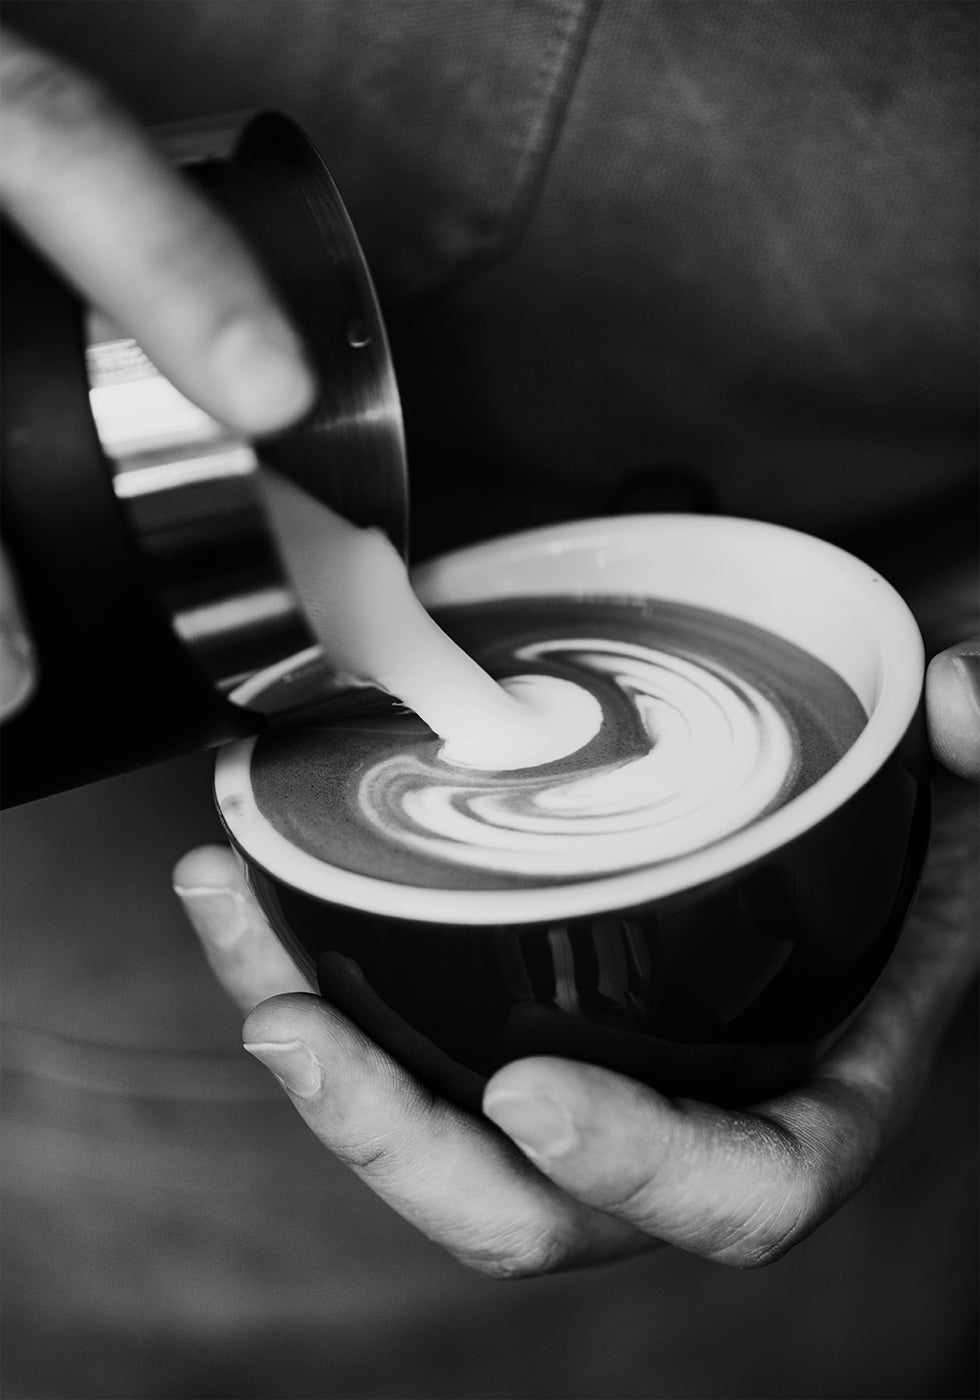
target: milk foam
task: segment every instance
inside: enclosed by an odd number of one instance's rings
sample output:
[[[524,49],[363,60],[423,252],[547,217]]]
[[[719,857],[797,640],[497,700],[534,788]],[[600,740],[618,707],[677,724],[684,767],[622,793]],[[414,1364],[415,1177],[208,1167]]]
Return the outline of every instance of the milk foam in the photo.
[[[505,678],[498,687],[513,703],[508,707],[501,706],[492,718],[486,710],[478,719],[493,722],[493,727],[478,732],[454,733],[443,745],[439,753],[441,761],[451,766],[505,772],[547,764],[580,750],[599,732],[602,724],[602,707],[589,691],[567,680],[545,674],[530,674]]]
[[[414,742],[367,763],[348,794],[355,822],[383,850],[397,849],[426,863],[528,882],[583,879],[683,858],[749,825],[778,805],[797,777],[801,744],[789,716],[757,671],[754,683],[732,656],[727,667],[716,648],[700,654],[690,641],[679,651],[657,645],[655,625],[642,634],[650,643],[596,633],[536,639],[512,650],[513,672],[498,682],[446,634],[415,597],[402,559],[381,532],[356,528],[270,472],[265,481],[268,504],[290,549],[288,563],[327,654],[357,684],[380,686],[417,714],[442,742]],[[614,747],[599,758],[592,742],[604,731],[603,704],[615,697]]]
[[[682,857],[752,823],[778,803],[798,767],[790,721],[779,706],[743,678],[711,661],[702,662],[650,647],[599,638],[583,637],[533,643],[515,653],[523,662],[562,666],[616,687],[633,709],[640,742],[624,755],[599,764],[566,762],[559,772],[537,771],[520,776],[467,775],[452,765],[450,746],[428,757],[415,748],[371,766],[359,784],[357,800],[362,818],[385,840],[427,860],[531,880],[601,875]]]
[[[794,645],[738,619],[666,599],[537,597],[448,606],[437,615],[452,637],[506,686],[531,675],[543,688],[568,687],[602,712],[602,726],[581,749],[552,761],[499,772],[467,766],[412,713],[370,706],[348,716],[280,729],[258,741],[249,778],[258,808],[294,848],[335,867],[403,887],[481,892],[571,886],[634,871],[680,866],[805,794],[850,749],[867,722],[861,703],[840,676]]]
[[[312,624],[330,659],[356,683],[378,685],[419,715],[444,742],[443,756],[448,762],[471,769],[510,771],[552,762],[583,747],[598,732],[602,721],[601,708],[588,692],[569,682],[541,675],[514,677],[500,686],[448,636],[427,613],[413,592],[403,560],[380,530],[357,528],[274,472],[261,474],[265,502],[289,548],[288,564]]]

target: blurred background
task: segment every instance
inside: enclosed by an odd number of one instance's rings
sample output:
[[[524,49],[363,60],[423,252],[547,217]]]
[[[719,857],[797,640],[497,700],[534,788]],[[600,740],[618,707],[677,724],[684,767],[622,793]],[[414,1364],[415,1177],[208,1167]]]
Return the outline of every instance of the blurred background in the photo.
[[[285,109],[314,136],[349,206],[380,290],[403,396],[412,479],[414,554],[529,524],[625,510],[712,509],[782,521],[842,542],[868,557],[910,597],[932,650],[955,640],[975,608],[977,367],[976,6],[950,3],[519,0],[278,0],[6,1],[2,18],[98,73],[144,122],[161,122],[261,106]],[[11,1400],[345,1397],[964,1397],[976,1395],[977,1000],[971,995],[952,1027],[912,1132],[872,1183],[815,1236],[770,1270],[740,1275],[669,1250],[589,1273],[504,1285],[469,1275],[377,1202],[309,1136],[266,1072],[240,1051],[240,1019],[210,979],[168,886],[171,864],[192,844],[221,837],[210,799],[210,758],[202,754],[6,813],[3,822],[4,1394]]]

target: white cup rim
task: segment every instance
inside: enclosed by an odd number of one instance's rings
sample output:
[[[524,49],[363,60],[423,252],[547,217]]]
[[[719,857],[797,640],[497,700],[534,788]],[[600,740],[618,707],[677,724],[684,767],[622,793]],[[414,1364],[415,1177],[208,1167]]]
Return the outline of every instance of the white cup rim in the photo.
[[[276,879],[317,898],[377,915],[449,925],[531,924],[638,907],[725,876],[763,858],[815,827],[857,793],[879,770],[905,735],[920,703],[925,662],[922,640],[913,616],[900,595],[868,565],[834,545],[783,526],[735,517],[655,514],[586,520],[526,531],[452,551],[420,567],[412,574],[417,593],[427,606],[472,597],[505,597],[523,568],[546,556],[574,574],[579,561],[617,560],[634,549],[638,560],[660,539],[682,549],[687,540],[718,549],[744,549],[747,559],[759,561],[766,550],[794,559],[794,568],[836,580],[878,647],[876,689],[868,723],[849,751],[817,782],[771,814],[705,848],[669,862],[571,884],[497,890],[428,889],[355,873],[316,858],[287,841],[258,809],[249,775],[255,738],[222,748],[216,763],[215,794],[225,825],[246,856]],[[258,691],[275,680],[280,669],[255,677],[249,688]]]

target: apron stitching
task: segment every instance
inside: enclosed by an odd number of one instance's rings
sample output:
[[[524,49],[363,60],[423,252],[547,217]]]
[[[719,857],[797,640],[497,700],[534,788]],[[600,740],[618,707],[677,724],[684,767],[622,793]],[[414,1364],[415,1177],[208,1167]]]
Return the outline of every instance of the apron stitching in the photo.
[[[520,154],[492,229],[473,242],[467,251],[447,265],[421,273],[389,299],[385,307],[386,314],[397,314],[416,309],[450,290],[487,265],[510,252],[519,245],[547,171],[548,162],[560,134],[562,124],[588,44],[589,36],[602,0],[566,0],[561,15],[557,17],[543,53],[524,107],[533,113],[520,142]]]

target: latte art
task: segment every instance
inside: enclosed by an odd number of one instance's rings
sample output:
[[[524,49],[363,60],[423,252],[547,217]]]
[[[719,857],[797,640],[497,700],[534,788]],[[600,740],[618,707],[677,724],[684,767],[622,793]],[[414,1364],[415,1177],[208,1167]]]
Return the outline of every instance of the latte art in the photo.
[[[624,700],[632,711],[630,752],[597,761],[588,746],[559,765],[529,770],[524,775],[464,774],[446,761],[445,751],[399,754],[372,767],[360,782],[356,803],[381,838],[426,859],[530,879],[566,880],[611,873],[686,855],[748,824],[773,808],[796,774],[790,718],[759,691],[724,669],[641,645],[590,637],[535,643],[517,650],[514,659],[540,667],[559,664],[591,693],[593,686],[605,710]]]
[[[256,747],[251,776],[258,807],[285,837],[313,856],[375,878],[437,888],[492,889],[574,883],[682,858],[759,820],[816,781],[850,746],[865,723],[864,710],[846,683],[808,653],[754,626],[707,610],[659,600],[534,598],[444,609],[438,620],[461,647],[527,703],[553,708],[558,726],[562,702],[576,709],[583,744],[559,760],[502,773],[466,766],[415,715],[387,712],[263,737]]]

